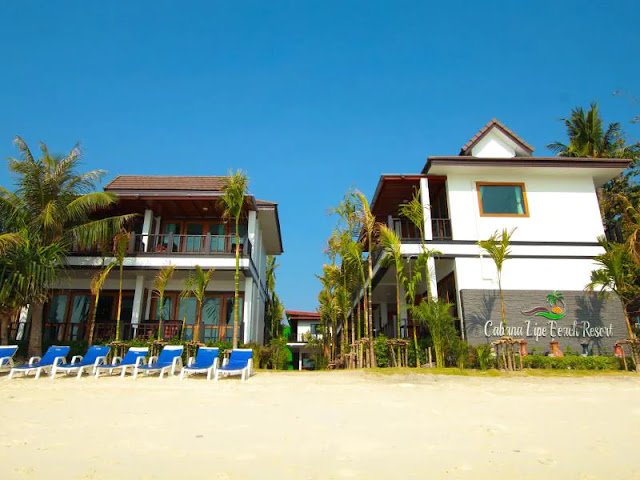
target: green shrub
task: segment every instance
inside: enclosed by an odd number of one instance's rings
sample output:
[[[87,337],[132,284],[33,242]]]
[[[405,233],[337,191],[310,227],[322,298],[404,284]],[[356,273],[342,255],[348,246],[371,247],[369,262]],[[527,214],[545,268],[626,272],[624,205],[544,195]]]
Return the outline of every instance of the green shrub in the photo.
[[[429,337],[425,338],[418,339],[418,350],[420,365],[427,364],[427,356],[426,349],[431,346],[431,339]],[[416,363],[415,345],[412,339],[409,344],[408,357],[409,365],[415,367]]]
[[[475,361],[474,365],[481,370],[487,370],[495,365],[495,361],[492,355],[492,349],[490,345],[486,344],[482,344],[475,348]]]
[[[563,357],[553,357],[538,355],[530,355],[523,358],[523,364],[525,368],[552,369],[596,370],[617,370],[621,369],[621,360],[615,357],[595,356],[589,356],[585,357],[572,355]]]
[[[389,367],[390,363],[389,358],[389,349],[387,343],[388,338],[384,335],[380,335],[374,338],[374,352],[376,357],[377,367]]]

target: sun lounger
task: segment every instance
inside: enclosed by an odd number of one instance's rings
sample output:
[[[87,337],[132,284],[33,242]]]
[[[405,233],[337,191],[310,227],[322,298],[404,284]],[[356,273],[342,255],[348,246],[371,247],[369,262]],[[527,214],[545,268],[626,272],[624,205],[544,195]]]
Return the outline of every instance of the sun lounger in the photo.
[[[53,368],[53,367],[64,363],[70,350],[70,346],[51,346],[42,357],[35,356],[30,359],[28,365],[17,366],[13,367],[8,378],[13,378],[14,372],[21,372],[26,376],[34,369],[36,373],[35,378],[39,378],[41,371]]]
[[[144,372],[148,375],[152,372],[160,372],[160,379],[163,379],[164,373],[170,370],[171,375],[175,375],[176,369],[182,366],[182,358],[183,346],[169,345],[164,347],[159,356],[150,358],[148,365],[136,366],[134,369],[133,378],[137,377],[138,372]]]
[[[95,370],[95,379],[99,377],[101,371],[107,370],[110,376],[114,370],[121,369],[121,377],[124,378],[126,373],[127,368],[131,367],[133,369],[140,365],[143,365],[146,361],[146,357],[148,353],[148,347],[130,347],[123,358],[119,357],[114,357],[111,364],[102,364],[97,366]]]
[[[218,381],[220,375],[226,376],[237,375],[241,375],[241,380],[244,381],[253,374],[253,359],[252,361],[253,351],[250,349],[234,349],[231,354],[229,359],[223,363],[223,366],[217,369],[215,373],[215,381]]]
[[[195,358],[191,357],[189,358],[188,365],[182,368],[180,376],[181,381],[185,375],[196,373],[207,373],[207,380],[211,380],[218,367],[219,357],[219,348],[204,347],[200,347]]]
[[[91,368],[91,374],[95,374],[96,368],[100,365],[106,363],[106,357],[110,350],[110,346],[91,346],[89,348],[84,356],[78,355],[74,356],[70,364],[54,365],[51,370],[51,379],[55,378],[56,373],[60,371],[64,372],[67,374],[77,371],[77,378],[80,378],[84,372],[85,368]]]
[[[5,364],[11,367],[15,366],[14,365],[13,358],[18,349],[18,345],[9,345],[5,346],[0,346],[0,370]]]

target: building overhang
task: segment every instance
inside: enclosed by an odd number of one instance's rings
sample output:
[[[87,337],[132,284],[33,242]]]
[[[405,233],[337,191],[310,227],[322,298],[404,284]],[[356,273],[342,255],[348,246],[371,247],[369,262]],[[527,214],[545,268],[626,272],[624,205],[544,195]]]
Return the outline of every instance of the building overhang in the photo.
[[[552,175],[565,174],[573,175],[577,174],[591,176],[596,184],[599,185],[621,174],[629,165],[631,160],[627,159],[607,158],[540,157],[486,158],[464,156],[436,156],[428,158],[422,173],[432,175],[444,175],[456,173],[473,174],[485,174],[489,173],[514,174],[522,175],[525,168],[537,173],[547,173]]]

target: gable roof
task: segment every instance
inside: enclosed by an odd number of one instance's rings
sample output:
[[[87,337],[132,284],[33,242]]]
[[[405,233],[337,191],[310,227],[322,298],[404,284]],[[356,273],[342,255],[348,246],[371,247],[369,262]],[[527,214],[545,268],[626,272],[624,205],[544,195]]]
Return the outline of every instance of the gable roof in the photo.
[[[495,118],[491,120],[473,136],[469,140],[461,149],[460,155],[465,156],[469,156],[473,147],[493,128],[497,128],[504,134],[530,154],[534,151],[534,148],[516,134],[502,123]]]
[[[104,189],[109,191],[118,190],[160,190],[164,191],[171,190],[216,191],[222,191],[228,177],[224,176],[170,176],[148,175],[119,175],[106,185]]]

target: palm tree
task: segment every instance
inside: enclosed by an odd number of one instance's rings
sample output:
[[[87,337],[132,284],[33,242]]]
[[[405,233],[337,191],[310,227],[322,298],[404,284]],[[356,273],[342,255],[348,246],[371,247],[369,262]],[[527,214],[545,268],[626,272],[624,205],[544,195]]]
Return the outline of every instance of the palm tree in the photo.
[[[413,308],[415,305],[415,300],[417,293],[417,289],[422,277],[419,266],[420,266],[419,262],[412,266],[409,261],[408,270],[408,274],[403,277],[405,293],[405,300],[407,305],[407,309],[411,314],[413,325],[413,333],[414,347],[416,354],[416,367],[420,367],[420,362],[417,338],[417,320],[413,312]]]
[[[570,157],[608,158],[629,158],[637,155],[638,145],[625,145],[624,133],[621,126],[618,122],[610,123],[605,130],[598,108],[597,103],[592,103],[587,112],[581,107],[573,108],[569,119],[562,119],[566,127],[569,141],[567,145],[561,142],[552,142],[546,146],[559,156]]]
[[[418,306],[412,306],[412,314],[420,321],[426,324],[431,336],[435,352],[436,365],[439,369],[445,367],[445,352],[446,346],[449,341],[455,334],[454,320],[450,313],[453,304],[444,302],[440,300],[430,301],[422,300]]]
[[[124,261],[126,256],[130,238],[130,233],[123,230],[114,236],[113,243],[113,251],[116,262],[119,268],[119,291],[117,308],[116,331],[115,341],[118,342],[120,338],[120,327],[122,304],[123,273]]]
[[[351,240],[344,248],[343,253],[343,260],[359,277],[358,286],[362,286],[365,305],[367,304],[368,295],[365,287],[366,281],[365,263],[362,258],[362,244]],[[357,326],[352,324],[352,328],[354,331],[358,341],[360,339],[362,327],[361,322],[360,313],[357,314]],[[365,324],[367,321],[367,311],[366,307],[364,311],[365,319]],[[360,304],[358,300],[358,309]]]
[[[611,292],[619,298],[623,306],[623,311],[630,339],[634,339],[635,335],[629,319],[628,308],[630,302],[640,295],[640,285],[636,282],[640,275],[640,268],[633,262],[625,245],[608,242],[603,238],[598,239],[605,252],[594,259],[599,266],[597,270],[592,271],[590,281],[585,290],[590,291],[599,290],[600,296],[605,297]]]
[[[91,346],[93,342],[95,328],[96,318],[100,295],[100,293],[108,276],[112,269],[116,266],[117,262],[111,262],[93,276],[91,280],[90,287],[91,292],[94,297],[94,307],[92,313],[87,337],[88,345]]]
[[[25,232],[21,237],[29,239],[31,252],[52,247],[49,251],[57,251],[56,270],[64,269],[66,256],[74,246],[89,247],[107,243],[114,233],[135,215],[125,215],[94,219],[92,214],[107,209],[118,200],[113,194],[93,191],[96,184],[106,173],[100,169],[80,174],[76,172],[81,156],[80,148],[76,145],[67,156],[52,155],[44,143],[39,144],[42,156],[36,159],[32,154],[27,145],[19,136],[14,141],[21,158],[9,158],[9,170],[17,176],[15,193],[0,186],[0,217],[3,223],[3,233],[16,235]],[[29,355],[40,355],[42,346],[42,311],[46,295],[31,298],[32,317],[29,344]],[[49,280],[55,276],[42,276],[32,278],[30,283]],[[51,282],[31,289],[47,293]],[[41,265],[39,269],[44,272],[51,265]],[[37,254],[34,259],[44,259]]]
[[[41,246],[36,242],[31,241],[27,233],[23,231],[24,235],[13,247],[7,249],[0,257],[0,344],[6,345],[8,341],[8,323],[18,312],[22,308],[30,304],[41,307],[48,297],[48,288],[58,277],[60,272],[59,265],[63,260],[65,252],[57,242],[46,246]],[[41,344],[42,329],[38,333],[37,345]]]
[[[340,300],[338,293],[340,282],[340,269],[334,264],[329,265],[325,264],[323,267],[323,275],[316,277],[321,281],[323,288],[320,293],[318,299],[321,306],[321,313],[325,314],[330,321],[331,325],[331,359],[335,361],[337,354],[337,319],[341,311]]]
[[[158,313],[159,319],[157,339],[162,341],[164,334],[162,325],[164,310],[164,296],[167,284],[174,274],[176,269],[176,265],[170,265],[158,271],[154,279],[154,289],[159,298],[158,303]]]
[[[184,289],[181,294],[182,297],[187,297],[192,295],[197,299],[196,320],[193,336],[193,342],[199,342],[202,319],[202,308],[205,296],[206,290],[213,274],[214,270],[212,269],[205,272],[199,265],[196,265],[194,270],[187,279]]]
[[[223,188],[223,194],[220,200],[223,210],[223,218],[235,221],[235,291],[234,312],[233,335],[233,349],[238,348],[239,324],[239,317],[238,319],[239,306],[240,250],[239,223],[244,211],[244,203],[245,197],[248,192],[248,176],[239,169],[234,173],[230,172],[227,182]]]
[[[265,308],[265,325],[271,338],[275,338],[279,336],[280,332],[280,323],[284,314],[284,306],[282,303],[275,290],[276,274],[276,270],[279,266],[274,256],[267,256],[266,275],[267,298]]]
[[[502,288],[502,271],[504,263],[508,258],[511,253],[510,246],[510,241],[515,229],[515,228],[509,232],[505,229],[501,232],[496,231],[486,240],[481,240],[476,243],[489,255],[489,257],[494,261],[497,272],[497,280],[500,300],[502,324],[506,336],[507,327],[504,304],[504,298]]]
[[[368,312],[365,320],[368,324],[368,329],[371,335],[371,340],[369,344],[371,363],[372,368],[377,366],[373,341],[373,326],[372,291],[373,270],[372,255],[374,246],[373,243],[373,238],[376,231],[376,218],[371,211],[367,198],[362,192],[356,190],[355,194],[357,202],[356,212],[359,223],[366,235],[367,244],[369,251],[367,256],[368,270],[368,280],[366,284],[368,291],[368,295],[366,307]]]
[[[396,303],[397,337],[401,339],[401,301],[400,288],[404,280],[404,268],[405,262],[401,252],[401,240],[395,232],[383,224],[378,224],[378,229],[379,241],[386,255],[385,261],[394,264],[396,271],[395,279],[396,281]]]

